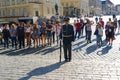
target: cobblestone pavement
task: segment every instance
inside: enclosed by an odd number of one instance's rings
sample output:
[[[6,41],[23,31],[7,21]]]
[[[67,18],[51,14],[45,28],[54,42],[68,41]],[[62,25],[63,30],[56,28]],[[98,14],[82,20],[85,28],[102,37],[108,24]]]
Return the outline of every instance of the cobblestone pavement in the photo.
[[[7,50],[2,49],[2,46],[0,49],[0,80],[120,80],[120,41],[119,43],[120,35],[118,34],[117,34],[112,47],[110,47],[104,44],[103,45],[101,48],[96,48],[95,36],[93,34],[92,43],[88,44],[86,44],[86,42],[84,38],[77,40],[73,43],[73,48],[72,50],[73,54],[72,58],[73,57],[72,61],[70,62],[65,63],[63,57],[63,53],[62,56],[62,61],[63,62],[59,63],[59,47],[58,47],[55,45],[53,45],[51,49],[51,47],[44,48],[30,49],[24,49],[13,51],[15,50],[5,49]]]

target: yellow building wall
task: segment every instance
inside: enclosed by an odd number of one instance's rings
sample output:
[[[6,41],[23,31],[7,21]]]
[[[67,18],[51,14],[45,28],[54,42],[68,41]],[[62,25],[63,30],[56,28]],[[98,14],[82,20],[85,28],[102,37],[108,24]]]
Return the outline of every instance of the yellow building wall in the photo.
[[[15,22],[18,18],[13,19],[15,18],[12,17],[16,16],[14,17],[18,16],[17,17],[21,16],[31,16],[29,17],[35,16],[35,11],[38,11],[39,15],[40,16],[44,17],[49,18],[52,16],[55,16],[56,15],[55,6],[55,2],[48,2],[48,3],[43,0],[43,3],[29,3],[26,1],[27,2],[23,2],[19,4],[18,5],[16,1],[15,4],[15,5],[4,6],[0,6],[0,10],[2,13],[1,12],[2,15],[0,17],[8,17],[10,18],[6,18],[4,19],[8,21],[11,20],[15,20]],[[63,15],[62,6],[58,6],[60,7],[59,10],[59,15]],[[26,9],[27,14],[25,15],[24,14],[24,9]],[[7,10],[11,10],[10,11],[9,15],[8,12],[6,16],[6,12]],[[15,11],[15,15],[12,14],[13,8]],[[3,9],[4,11],[5,14],[3,14]],[[0,4],[1,2],[3,0],[0,0]],[[11,1],[12,1],[13,0],[9,0]],[[12,2],[9,3],[11,4]],[[18,10],[19,8],[19,12]]]
[[[63,7],[71,7],[71,6],[78,9],[81,9],[81,0],[61,0],[60,2]],[[67,10],[66,10],[64,8],[63,13],[64,16],[66,12],[67,11],[68,11],[69,15],[71,13],[71,9]]]
[[[89,0],[61,0],[60,2],[63,7],[71,7],[71,6],[75,8],[80,9],[80,15],[85,15],[89,13]],[[68,10],[66,9],[63,10],[64,16],[67,11],[68,11],[69,15],[71,13],[71,9],[69,8]]]

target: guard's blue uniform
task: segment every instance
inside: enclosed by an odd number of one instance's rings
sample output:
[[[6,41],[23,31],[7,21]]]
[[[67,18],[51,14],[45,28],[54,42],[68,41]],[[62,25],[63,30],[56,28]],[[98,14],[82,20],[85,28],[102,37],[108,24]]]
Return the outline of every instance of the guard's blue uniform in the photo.
[[[64,54],[65,61],[71,61],[71,57],[72,59],[71,55],[72,57],[71,53],[72,55],[71,51],[72,53],[71,48],[72,50],[71,46],[72,46],[71,42],[74,41],[74,30],[72,25],[68,24],[69,25],[63,25],[61,31],[60,38],[64,39],[63,40],[63,44]]]

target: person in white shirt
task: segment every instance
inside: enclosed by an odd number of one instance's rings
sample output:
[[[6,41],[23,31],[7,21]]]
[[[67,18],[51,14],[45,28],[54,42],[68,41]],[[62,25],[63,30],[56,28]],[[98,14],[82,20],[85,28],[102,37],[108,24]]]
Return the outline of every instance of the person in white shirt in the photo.
[[[101,47],[102,43],[103,30],[103,28],[101,24],[102,23],[98,23],[96,26],[96,30],[94,30],[98,32],[94,35],[96,35],[97,42],[97,46],[100,47]]]
[[[59,38],[61,29],[61,25],[60,22],[56,22],[56,32],[57,42],[57,46],[58,44]]]
[[[31,35],[32,31],[30,23],[27,23],[26,26],[25,31],[26,41],[27,39],[27,44],[28,48],[30,48],[31,40]]]

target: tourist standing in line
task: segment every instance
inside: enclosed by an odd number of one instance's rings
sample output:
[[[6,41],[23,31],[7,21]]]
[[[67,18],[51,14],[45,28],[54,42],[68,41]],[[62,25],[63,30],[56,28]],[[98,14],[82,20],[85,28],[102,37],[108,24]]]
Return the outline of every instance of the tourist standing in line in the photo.
[[[9,48],[9,43],[10,33],[8,24],[6,24],[2,32],[3,34],[4,44],[4,48],[7,48],[5,47]]]
[[[52,30],[52,41],[54,45],[55,42],[55,35],[56,27],[54,22],[51,23],[53,24],[51,24],[53,29]]]
[[[39,22],[34,23],[37,25],[38,31],[38,44],[40,47],[41,41],[41,31],[40,33],[41,29],[40,31],[41,27],[38,23]]]
[[[37,48],[38,46],[38,35],[39,37],[38,32],[37,24],[33,24],[33,27],[32,32],[33,30],[32,36],[33,40],[34,48]]]
[[[114,22],[111,22],[109,27],[108,32],[109,42],[109,46],[112,46],[113,41],[115,38],[114,34],[115,34],[114,30],[115,32],[115,27]]]
[[[24,25],[26,25],[22,22],[21,21],[19,25],[18,23],[17,32],[18,41],[19,45],[19,49],[24,48],[25,48],[25,30]]]
[[[87,44],[90,43],[91,43],[91,38],[92,32],[91,25],[92,25],[90,20],[87,19],[86,29],[87,33]]]
[[[60,22],[57,21],[56,24],[56,32],[57,44],[58,45],[60,37],[60,34],[61,26]]]
[[[103,30],[102,24],[99,22],[98,21],[96,28],[95,32],[96,31],[97,31],[96,36],[97,42],[97,46],[100,47],[102,46],[102,42]]]
[[[118,34],[120,31],[120,19],[119,17],[118,24]]]
[[[12,42],[12,49],[15,49],[13,48],[17,49],[17,38],[16,31],[17,33],[16,26],[17,25],[13,24],[11,25],[10,34]]]
[[[28,48],[30,48],[31,42],[31,35],[32,31],[31,26],[29,23],[27,23],[25,29],[25,35],[27,43]]]
[[[78,38],[79,40],[81,33],[80,35],[81,31],[81,26],[82,26],[80,22],[79,21],[78,19],[76,25],[75,23],[75,28],[76,32],[75,35],[75,39]],[[77,37],[77,35],[78,35],[78,36]]]
[[[51,46],[52,44],[52,28],[53,30],[51,23],[51,21],[48,21],[48,25],[46,27],[47,32],[47,36],[48,46]]]
[[[42,22],[41,31],[41,35],[42,43],[42,47],[45,47],[46,45],[46,37],[47,33],[46,28],[46,23],[44,22]]]

